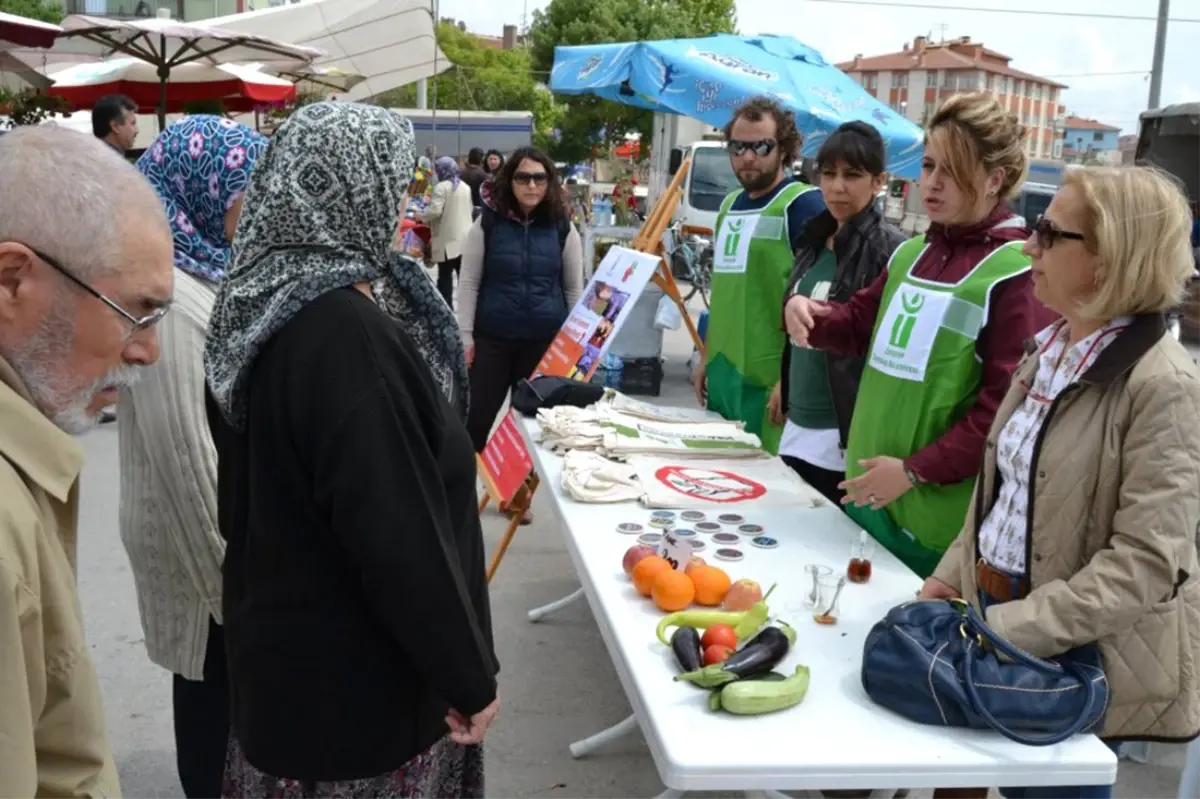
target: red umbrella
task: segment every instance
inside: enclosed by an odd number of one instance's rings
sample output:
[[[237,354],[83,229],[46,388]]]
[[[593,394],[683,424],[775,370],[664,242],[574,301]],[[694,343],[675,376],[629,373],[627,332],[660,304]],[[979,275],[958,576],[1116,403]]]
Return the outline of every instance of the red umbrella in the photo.
[[[166,113],[181,113],[189,104],[200,101],[220,100],[225,110],[231,112],[250,112],[257,106],[287,102],[295,99],[296,87],[289,81],[254,70],[233,65],[209,66],[190,62],[173,69],[166,86]],[[122,94],[131,98],[143,113],[156,113],[162,101],[162,87],[154,65],[138,59],[127,58],[107,61],[99,64],[81,64],[53,74],[54,84],[46,93],[64,98],[73,108],[92,108],[101,97],[113,94]]]
[[[0,12],[0,49],[4,49],[5,44],[34,48],[48,48],[52,46],[62,29],[57,25],[12,14]]]

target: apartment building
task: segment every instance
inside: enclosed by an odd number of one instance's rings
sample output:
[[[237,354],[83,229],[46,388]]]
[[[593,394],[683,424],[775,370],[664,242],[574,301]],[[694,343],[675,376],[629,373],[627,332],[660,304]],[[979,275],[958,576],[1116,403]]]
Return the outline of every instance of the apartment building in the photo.
[[[919,35],[898,52],[868,57],[860,55],[836,66],[860,82],[869,93],[915,123],[924,124],[943,100],[956,93],[983,90],[991,91],[1003,105],[1030,128],[1026,153],[1032,158],[1062,158],[1064,108],[1060,95],[1067,85],[1010,67],[1011,58],[965,36],[937,43]]]
[[[1120,128],[1102,123],[1094,119],[1068,115],[1063,122],[1063,159],[1071,163],[1117,165],[1122,161],[1120,147]]]

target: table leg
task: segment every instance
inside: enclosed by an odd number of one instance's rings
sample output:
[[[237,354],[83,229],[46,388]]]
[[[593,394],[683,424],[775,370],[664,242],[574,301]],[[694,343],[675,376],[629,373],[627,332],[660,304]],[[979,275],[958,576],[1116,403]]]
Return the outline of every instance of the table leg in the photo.
[[[583,598],[585,590],[581,587],[567,596],[543,606],[528,611],[527,616],[530,621],[535,623],[541,620],[545,617]]]
[[[573,758],[578,759],[586,756],[596,749],[602,747],[608,743],[636,730],[638,725],[635,715],[631,715],[611,727],[570,745],[569,749]]]

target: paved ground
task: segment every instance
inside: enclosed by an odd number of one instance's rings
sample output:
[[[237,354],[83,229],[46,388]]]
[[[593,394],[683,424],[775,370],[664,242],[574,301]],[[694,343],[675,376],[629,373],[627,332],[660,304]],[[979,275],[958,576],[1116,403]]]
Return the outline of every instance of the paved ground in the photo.
[[[526,622],[525,611],[565,595],[578,587],[550,505],[543,499],[535,503],[536,523],[521,530],[492,586],[495,635],[502,666],[501,683],[504,711],[487,744],[489,795],[497,797],[615,797],[654,796],[663,789],[641,738],[634,734],[581,762],[570,759],[566,745],[626,717],[629,708],[587,607],[579,603],[537,626]],[[106,427],[84,437],[88,458],[83,480],[80,581],[89,637],[102,681],[111,738],[126,797],[181,797],[175,772],[168,674],[149,663],[145,655],[131,575],[117,530],[117,430]],[[1118,797],[1174,797],[1182,763],[1182,747],[1156,745],[1150,765],[1122,762]],[[685,365],[689,348],[684,334],[669,335],[663,404],[692,403]],[[501,532],[500,518],[488,512],[484,523],[490,548]]]

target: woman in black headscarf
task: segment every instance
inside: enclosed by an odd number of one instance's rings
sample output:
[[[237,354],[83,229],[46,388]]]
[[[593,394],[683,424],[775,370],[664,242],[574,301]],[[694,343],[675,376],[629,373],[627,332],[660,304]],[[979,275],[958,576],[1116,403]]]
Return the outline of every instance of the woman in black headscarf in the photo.
[[[223,600],[234,727],[226,770],[226,796],[483,796],[483,757],[479,744],[498,709],[495,662],[476,497],[473,447],[466,431],[467,371],[453,316],[417,263],[390,249],[404,195],[414,169],[412,125],[387,109],[348,103],[316,103],[300,109],[280,127],[252,177],[233,247],[233,259],[216,301],[205,354],[210,424],[219,455],[219,522],[227,543]]]

